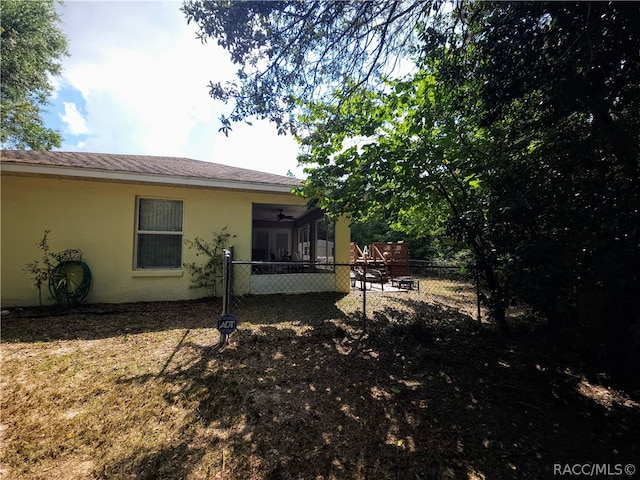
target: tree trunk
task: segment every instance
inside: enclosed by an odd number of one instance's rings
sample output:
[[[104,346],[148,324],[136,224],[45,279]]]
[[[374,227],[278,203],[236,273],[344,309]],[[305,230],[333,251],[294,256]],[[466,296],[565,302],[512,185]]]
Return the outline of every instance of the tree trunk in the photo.
[[[631,135],[611,117],[607,104],[603,99],[590,101],[594,120],[593,125],[603,134],[610,146],[612,152],[626,171],[629,177],[635,182],[637,182],[640,165],[640,147]]]
[[[504,288],[501,286],[492,263],[487,258],[479,241],[474,238],[470,243],[478,261],[479,268],[483,271],[489,291],[489,295],[488,304],[490,317],[497,323],[504,332],[508,332],[508,325],[506,319],[506,302],[504,294]]]
[[[506,319],[506,306],[504,296],[504,289],[500,284],[496,276],[495,271],[492,266],[485,261],[484,272],[490,294],[489,303],[490,308],[489,312],[492,319],[500,326],[503,331],[508,332],[508,325]]]

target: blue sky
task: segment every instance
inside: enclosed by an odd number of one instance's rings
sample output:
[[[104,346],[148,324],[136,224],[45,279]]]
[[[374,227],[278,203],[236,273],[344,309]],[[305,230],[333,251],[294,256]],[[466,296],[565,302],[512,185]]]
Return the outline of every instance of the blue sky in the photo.
[[[298,144],[289,136],[278,136],[275,126],[266,122],[252,121],[253,125],[236,124],[228,137],[218,131],[220,115],[229,113],[230,107],[209,98],[207,85],[211,82],[231,80],[236,69],[230,62],[226,53],[213,42],[203,44],[197,39],[195,25],[188,25],[179,9],[181,2],[168,0],[142,1],[113,1],[67,0],[59,9],[63,24],[59,25],[68,37],[70,56],[64,59],[62,76],[54,79],[56,93],[45,119],[47,126],[60,130],[64,139],[60,150],[111,153],[181,156],[285,175],[289,169],[300,178],[304,175],[297,165]]]

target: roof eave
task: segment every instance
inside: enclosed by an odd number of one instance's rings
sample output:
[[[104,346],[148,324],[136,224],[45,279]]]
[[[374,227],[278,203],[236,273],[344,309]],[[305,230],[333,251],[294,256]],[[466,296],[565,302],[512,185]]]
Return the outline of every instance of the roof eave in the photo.
[[[100,181],[152,184],[201,188],[207,188],[282,193],[290,193],[297,185],[288,185],[217,179],[198,177],[175,176],[147,173],[115,171],[36,164],[12,163],[4,161],[1,167],[2,173],[6,173],[41,176],[51,176]]]

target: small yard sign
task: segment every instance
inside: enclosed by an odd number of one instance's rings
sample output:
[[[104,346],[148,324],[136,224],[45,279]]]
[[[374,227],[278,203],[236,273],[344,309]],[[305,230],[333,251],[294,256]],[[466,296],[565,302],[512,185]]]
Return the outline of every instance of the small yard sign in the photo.
[[[237,325],[236,319],[231,313],[226,313],[219,319],[217,327],[220,333],[224,335],[231,334],[235,330]]]

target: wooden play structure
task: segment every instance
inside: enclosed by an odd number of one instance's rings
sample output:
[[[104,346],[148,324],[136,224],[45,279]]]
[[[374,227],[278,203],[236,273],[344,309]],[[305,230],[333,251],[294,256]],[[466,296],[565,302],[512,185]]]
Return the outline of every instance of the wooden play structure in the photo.
[[[409,252],[408,245],[401,242],[374,243],[361,249],[356,242],[351,242],[350,249],[350,263],[353,268],[362,267],[366,265],[366,267],[384,272],[386,277],[391,278],[405,277],[410,275],[409,260]]]

